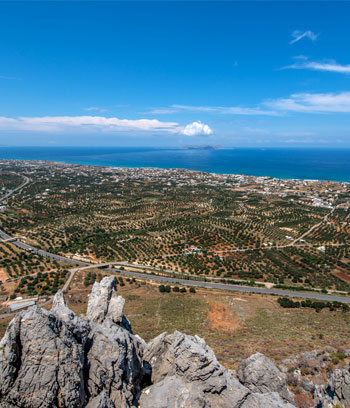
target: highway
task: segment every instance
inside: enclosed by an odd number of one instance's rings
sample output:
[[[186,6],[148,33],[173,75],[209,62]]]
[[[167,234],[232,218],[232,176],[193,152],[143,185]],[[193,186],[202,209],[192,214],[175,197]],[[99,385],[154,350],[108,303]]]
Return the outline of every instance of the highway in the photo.
[[[256,287],[234,285],[211,282],[195,281],[161,276],[157,275],[151,275],[143,273],[123,270],[124,271],[117,270],[113,268],[106,268],[105,271],[107,271],[141,279],[150,279],[158,282],[184,285],[189,286],[223,290],[238,292],[244,292],[271,295],[284,296],[313,299],[314,300],[333,301],[337,301],[345,303],[350,303],[350,297],[328,295],[319,293],[305,292],[300,292],[285,290],[271,288],[271,289]],[[81,268],[77,268],[78,271]]]
[[[26,176],[22,176],[25,180],[23,184],[22,184],[16,188],[8,192],[7,194],[0,198],[0,202],[4,201],[14,194],[15,193],[25,187],[29,182],[29,178]]]
[[[268,295],[287,296],[301,298],[306,298],[315,300],[332,301],[337,301],[346,303],[350,303],[350,297],[329,295],[311,292],[300,292],[270,288],[272,289],[257,287],[243,286],[211,282],[207,282],[181,279],[156,275],[152,275],[144,273],[131,271],[121,271],[114,268],[106,268],[104,270],[114,273],[122,274],[131,277],[143,279],[150,279],[159,282],[164,283],[179,284],[189,286],[240,292],[256,293]],[[64,287],[66,291],[76,272],[82,269],[98,267],[98,265],[71,259],[66,257],[54,254],[26,244],[18,240],[16,240],[10,243],[22,249],[38,254],[45,257],[49,257],[58,261],[79,265],[80,267],[70,269],[70,275]],[[0,229],[0,237],[3,239],[9,239],[13,238]],[[10,193],[13,194],[28,183],[27,178],[26,177],[26,182]]]

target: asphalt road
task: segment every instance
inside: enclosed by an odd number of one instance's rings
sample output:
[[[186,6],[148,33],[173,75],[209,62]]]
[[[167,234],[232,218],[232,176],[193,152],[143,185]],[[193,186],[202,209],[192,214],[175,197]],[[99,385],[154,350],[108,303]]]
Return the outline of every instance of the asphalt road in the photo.
[[[16,188],[12,190],[4,196],[0,198],[0,202],[4,201],[5,200],[24,187],[29,183],[29,178],[25,176],[22,176],[25,178],[25,182]]]
[[[263,294],[294,297],[328,301],[337,301],[345,303],[350,303],[350,297],[327,295],[318,293],[306,292],[300,292],[277,289],[271,289],[256,287],[234,285],[210,282],[194,281],[182,279],[152,275],[130,271],[122,271],[111,268],[106,268],[104,270],[132,277],[145,279],[150,279],[158,282],[184,285],[198,287],[243,292]]]
[[[235,285],[210,282],[195,281],[154,275],[145,274],[140,272],[122,271],[112,268],[106,268],[105,270],[115,273],[117,273],[132,277],[145,279],[150,279],[158,282],[185,285],[190,286],[224,290],[272,295],[305,298],[316,300],[333,301],[337,301],[346,303],[350,303],[350,297],[329,295],[319,293],[305,292],[300,292],[277,289],[271,288],[272,289],[265,288]],[[11,243],[22,249],[59,261],[79,265],[82,267],[94,265],[92,264],[75,260],[47,252],[37,248],[35,248],[20,241],[16,240]],[[11,239],[11,236],[0,230],[0,237],[3,239]],[[11,192],[10,196],[23,187],[30,181],[26,177],[26,182]],[[75,268],[74,273],[72,270],[69,283],[73,277],[75,272],[81,268]],[[0,201],[4,199],[3,197]]]

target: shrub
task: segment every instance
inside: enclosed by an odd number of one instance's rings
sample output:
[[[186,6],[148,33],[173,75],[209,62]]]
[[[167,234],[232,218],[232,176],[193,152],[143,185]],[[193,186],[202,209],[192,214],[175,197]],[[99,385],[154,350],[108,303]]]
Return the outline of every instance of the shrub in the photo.
[[[194,287],[191,287],[189,291],[191,292],[189,293],[196,293],[196,291]]]

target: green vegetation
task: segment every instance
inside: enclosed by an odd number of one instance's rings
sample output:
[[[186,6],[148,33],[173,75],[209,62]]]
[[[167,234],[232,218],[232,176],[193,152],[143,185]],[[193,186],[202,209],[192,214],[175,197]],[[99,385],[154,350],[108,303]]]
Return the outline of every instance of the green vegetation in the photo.
[[[313,301],[308,299],[301,301],[294,301],[289,298],[285,297],[280,297],[282,298],[278,298],[278,302],[282,308],[312,308],[319,312],[323,309],[327,308],[331,311],[340,310],[344,312],[349,312],[350,308],[347,304],[339,302],[333,301],[335,302],[321,301]]]
[[[17,287],[14,292],[15,297],[23,295],[32,296],[42,296],[53,295],[63,286],[68,273],[67,269],[62,271],[53,272],[47,273],[43,273],[39,272],[36,276],[27,276],[21,279]]]
[[[251,282],[266,281],[280,285],[309,288],[332,289],[350,292],[350,230],[348,212],[345,207],[337,209],[302,241],[293,246],[287,245],[321,221],[330,211],[326,208],[312,206],[310,196],[314,195],[327,201],[331,195],[334,204],[350,201],[350,188],[340,183],[284,181],[280,183],[247,178],[243,183],[235,176],[218,176],[184,170],[108,169],[84,166],[14,162],[3,167],[7,174],[27,174],[33,181],[8,201],[8,211],[0,214],[0,227],[10,234],[23,235],[33,244],[52,252],[93,261],[132,261],[146,266],[170,270],[193,275],[246,280]],[[6,244],[0,252],[9,276],[17,276],[52,266],[32,254],[20,254],[13,260],[8,252],[14,245]],[[89,278],[85,284],[90,285],[94,280]]]
[[[0,264],[2,269],[3,267],[8,279],[9,278],[15,278],[24,275],[32,274],[41,271],[39,272],[49,271],[55,269],[64,269],[65,264],[51,259],[52,258],[43,257],[34,253],[22,250],[10,243],[0,243]]]

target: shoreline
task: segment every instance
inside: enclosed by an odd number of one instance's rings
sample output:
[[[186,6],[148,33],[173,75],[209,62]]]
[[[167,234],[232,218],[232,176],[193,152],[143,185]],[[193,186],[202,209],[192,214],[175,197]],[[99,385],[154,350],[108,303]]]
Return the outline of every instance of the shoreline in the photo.
[[[0,165],[2,161],[25,162],[41,164],[63,165],[72,166],[84,166],[108,169],[123,169],[154,170],[185,171],[215,175],[222,176],[262,178],[282,181],[284,180],[288,181],[326,183],[331,183],[350,184],[350,178],[348,182],[343,180],[321,179],[302,178],[292,177],[280,177],[265,175],[261,175],[241,173],[227,173],[215,171],[211,171],[192,169],[185,167],[173,167],[151,166],[116,165],[109,165],[92,163],[76,162],[70,162],[63,160],[56,160],[56,161],[45,159],[33,159],[11,158],[0,158]]]
[[[107,168],[162,169],[181,169],[190,171],[229,176],[243,175],[247,177],[265,177],[280,180],[304,180],[343,183],[350,183],[350,148],[341,149],[337,147],[329,148],[315,148],[255,147],[206,148],[202,146],[196,146],[196,148],[148,146],[132,147],[104,146],[100,147],[90,146],[1,146],[0,150],[0,160],[19,160],[31,162],[54,162],[75,165],[81,165]]]

